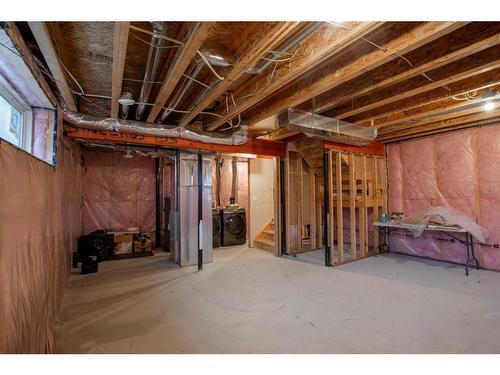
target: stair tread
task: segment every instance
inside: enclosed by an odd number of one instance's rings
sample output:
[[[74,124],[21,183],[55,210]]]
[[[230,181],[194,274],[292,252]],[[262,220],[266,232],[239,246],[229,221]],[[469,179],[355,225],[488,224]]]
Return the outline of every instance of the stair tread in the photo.
[[[254,240],[254,242],[258,242],[263,243],[267,245],[274,245],[274,241],[268,240],[270,239],[262,238],[258,238]]]

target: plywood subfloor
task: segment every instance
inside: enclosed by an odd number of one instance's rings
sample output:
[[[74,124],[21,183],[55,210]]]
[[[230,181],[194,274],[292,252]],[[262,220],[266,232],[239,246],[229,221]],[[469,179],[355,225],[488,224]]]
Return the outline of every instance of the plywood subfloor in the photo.
[[[372,353],[500,353],[500,273],[473,270],[466,278],[462,267],[394,254],[386,254],[331,268],[322,267],[314,262],[300,262],[275,257],[267,252],[242,246],[214,250],[214,262],[199,273],[193,268],[180,268],[170,263],[167,256],[160,256],[101,263],[99,274],[87,276],[73,276],[65,297],[57,328],[56,351],[60,353]]]

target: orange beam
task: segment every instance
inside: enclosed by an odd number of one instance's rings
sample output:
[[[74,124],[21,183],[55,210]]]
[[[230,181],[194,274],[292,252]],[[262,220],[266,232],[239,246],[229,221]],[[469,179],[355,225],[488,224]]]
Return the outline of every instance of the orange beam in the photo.
[[[324,146],[325,149],[330,149],[338,151],[344,151],[362,154],[384,156],[384,144],[379,142],[373,141],[375,142],[371,142],[366,146],[358,146],[338,143],[325,141]]]
[[[127,134],[123,133],[103,131],[80,128],[65,124],[64,127],[64,135],[70,138],[91,141],[115,143],[146,146],[163,147],[185,149],[194,149],[232,153],[241,153],[254,154],[258,156],[266,156],[285,157],[287,144],[269,141],[253,139],[242,145],[225,145],[206,143],[177,138],[156,137],[147,135]]]

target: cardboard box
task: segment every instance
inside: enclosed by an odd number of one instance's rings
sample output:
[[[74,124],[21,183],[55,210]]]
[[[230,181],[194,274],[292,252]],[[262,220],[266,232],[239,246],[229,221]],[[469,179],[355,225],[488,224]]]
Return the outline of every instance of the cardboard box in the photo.
[[[134,241],[133,246],[134,252],[151,252],[152,250],[152,241],[148,239],[149,240],[143,241]]]
[[[132,253],[132,242],[115,242],[113,253],[114,254],[125,254]]]
[[[133,239],[133,234],[115,234],[114,237],[114,242],[117,243],[128,243],[128,242],[132,243]]]

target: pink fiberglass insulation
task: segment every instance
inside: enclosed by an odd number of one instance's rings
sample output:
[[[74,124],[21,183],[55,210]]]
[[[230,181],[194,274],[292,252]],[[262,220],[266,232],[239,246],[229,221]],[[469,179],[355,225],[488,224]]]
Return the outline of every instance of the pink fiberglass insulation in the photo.
[[[412,140],[387,146],[389,202],[390,211],[402,211],[408,216],[428,207],[444,206],[454,208],[465,213],[490,232],[487,243],[479,244],[476,248],[480,264],[484,268],[500,270],[500,250],[497,245],[500,241],[500,167],[500,127],[490,126],[444,134],[418,140]],[[460,263],[465,263],[465,248],[456,242],[452,244],[446,235],[438,233],[426,233],[420,238],[414,238],[407,232],[396,232],[391,237],[391,249],[395,251]]]
[[[53,152],[53,147],[52,149],[54,135],[53,133],[54,129],[55,113],[54,111],[37,108],[33,108],[33,132],[32,151],[33,155],[48,163],[52,164]]]
[[[125,230],[131,227],[137,227],[142,231],[149,233],[154,239],[155,223],[155,162],[150,158],[135,155],[132,159],[126,159],[123,152],[98,151],[86,149],[83,153],[86,167],[83,178],[84,205],[83,214],[83,233],[86,234],[98,229],[107,230]]]
[[[80,147],[70,141],[61,141],[61,123],[59,123],[59,138],[57,148],[57,164],[53,168],[32,156],[0,140],[0,301],[0,353],[35,353],[54,352],[54,334],[56,315],[60,306],[64,289],[71,270],[71,252],[76,251],[77,240],[81,233],[82,173]]]

